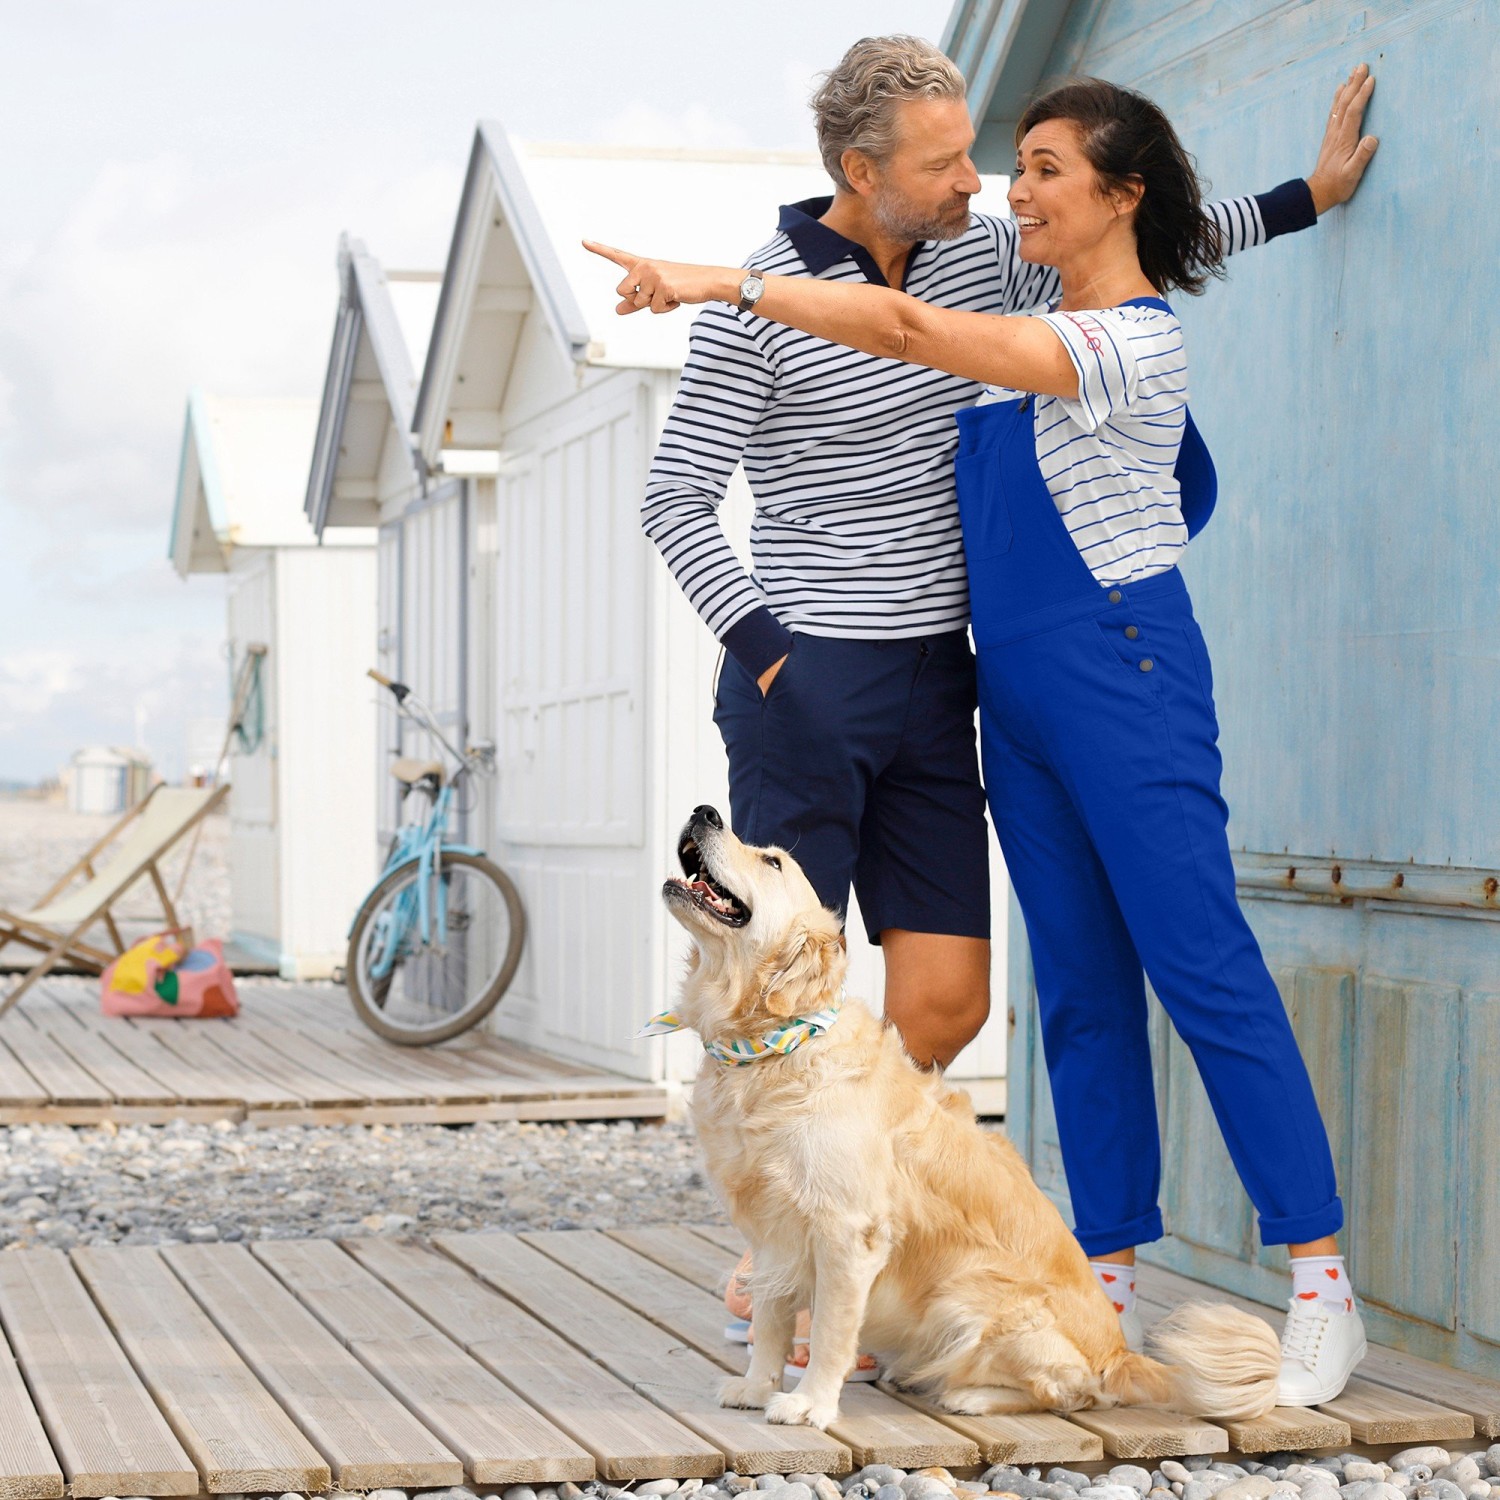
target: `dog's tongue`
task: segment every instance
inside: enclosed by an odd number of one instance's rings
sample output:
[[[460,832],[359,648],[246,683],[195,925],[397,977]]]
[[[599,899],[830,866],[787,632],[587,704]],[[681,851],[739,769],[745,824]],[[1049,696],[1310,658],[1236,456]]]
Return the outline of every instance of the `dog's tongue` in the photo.
[[[714,893],[711,887],[703,880],[696,880],[690,887],[691,891],[700,892],[707,896],[713,896]]]

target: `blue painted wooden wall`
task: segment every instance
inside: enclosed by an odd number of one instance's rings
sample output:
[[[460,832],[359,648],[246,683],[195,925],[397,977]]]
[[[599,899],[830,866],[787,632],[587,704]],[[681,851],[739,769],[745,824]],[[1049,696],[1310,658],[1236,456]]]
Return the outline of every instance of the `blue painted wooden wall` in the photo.
[[[1333,87],[1356,61],[1369,61],[1379,81],[1368,126],[1383,142],[1359,197],[1309,232],[1246,255],[1203,299],[1179,299],[1189,343],[1194,412],[1221,469],[1221,506],[1184,566],[1212,650],[1242,899],[1288,1002],[1329,1125],[1350,1221],[1345,1243],[1374,1338],[1500,1375],[1500,732],[1500,448],[1497,394],[1500,137],[1495,128],[1500,31],[1497,0],[1430,0],[1364,5],[1304,0],[1249,6],[1214,0],[1085,0],[1070,6],[1043,73],[1089,72],[1143,89],[1164,105],[1217,193],[1249,192],[1310,171]],[[1192,1065],[1157,1011],[1158,1097],[1169,1160],[1163,1202],[1171,1234],[1149,1254],[1179,1269],[1254,1295],[1284,1296],[1280,1253],[1263,1251]],[[1066,1200],[1023,943],[1012,946],[1011,1127],[1047,1188]],[[981,133],[981,171],[1006,171],[1010,146],[996,129]]]

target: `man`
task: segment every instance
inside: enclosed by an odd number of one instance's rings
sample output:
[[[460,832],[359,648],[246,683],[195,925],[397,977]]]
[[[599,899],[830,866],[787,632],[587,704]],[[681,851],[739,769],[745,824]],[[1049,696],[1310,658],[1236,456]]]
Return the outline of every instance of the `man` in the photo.
[[[974,731],[975,693],[964,562],[952,471],[958,411],[982,394],[976,383],[842,348],[755,317],[753,273],[737,308],[712,303],[695,320],[689,359],[649,477],[642,520],[692,603],[727,648],[714,714],[728,750],[732,823],[747,842],[791,847],[826,905],[843,912],[851,884],[886,964],[885,1011],[919,1066],[947,1067],[988,1017],[989,929],[988,848]],[[1021,261],[1016,222],[969,212],[980,183],[969,155],[974,139],[961,73],[930,43],[899,35],[856,42],[812,99],[822,160],[834,182],[834,196],[782,208],[777,233],[747,264],[760,272],[889,285],[943,306],[993,313],[1026,312],[1057,294],[1053,270]],[[1373,83],[1361,67],[1338,92],[1314,173],[1262,195],[1209,206],[1234,252],[1304,227],[1353,193],[1375,148],[1359,131]],[[755,575],[746,574],[725,537],[716,512],[735,466],[742,461],[757,504],[751,536]]]

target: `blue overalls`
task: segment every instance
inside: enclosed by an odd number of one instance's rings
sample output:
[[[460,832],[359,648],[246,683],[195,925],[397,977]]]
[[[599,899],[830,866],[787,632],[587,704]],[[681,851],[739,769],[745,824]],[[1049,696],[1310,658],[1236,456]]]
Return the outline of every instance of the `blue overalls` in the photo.
[[[1262,1243],[1303,1243],[1337,1232],[1344,1220],[1326,1133],[1285,1009],[1235,896],[1208,653],[1177,569],[1106,591],[1091,574],[1064,525],[1038,466],[1029,398],[963,410],[956,467],[977,655],[983,771],[989,804],[1030,940],[1044,1044],[1078,1240],[1094,1256],[1161,1238],[1160,1153],[1142,968],[1198,1066],[1234,1164],[1259,1214]],[[1217,493],[1213,464],[1189,417],[1177,468],[1190,535],[1205,523]]]

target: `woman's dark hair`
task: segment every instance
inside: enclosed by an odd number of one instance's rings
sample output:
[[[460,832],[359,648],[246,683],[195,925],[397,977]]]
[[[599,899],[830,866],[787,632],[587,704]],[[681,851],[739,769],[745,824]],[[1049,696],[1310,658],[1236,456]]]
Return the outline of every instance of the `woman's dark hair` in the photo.
[[[1082,151],[1099,176],[1105,191],[1144,185],[1134,219],[1138,253],[1142,274],[1161,291],[1179,289],[1195,295],[1203,291],[1210,275],[1221,276],[1225,248],[1219,228],[1203,211],[1202,190],[1192,158],[1185,150],[1170,122],[1154,102],[1138,93],[1100,79],[1084,78],[1067,82],[1034,100],[1026,109],[1017,127],[1016,146],[1034,126],[1051,119],[1071,120],[1080,128]]]

